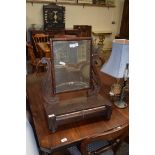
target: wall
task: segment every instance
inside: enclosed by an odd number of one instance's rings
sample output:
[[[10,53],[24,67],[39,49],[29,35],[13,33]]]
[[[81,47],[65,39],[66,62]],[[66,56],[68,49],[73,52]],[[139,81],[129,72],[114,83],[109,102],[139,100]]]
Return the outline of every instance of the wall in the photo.
[[[73,28],[73,25],[92,25],[92,30],[95,31],[111,31],[112,33],[112,35],[106,37],[105,44],[105,48],[110,48],[111,46],[111,42],[114,38],[115,35],[119,33],[121,21],[122,14],[123,8],[124,0],[115,0],[116,5],[117,6],[113,8],[103,7],[94,7],[69,5],[64,5],[66,9],[65,16],[66,20],[65,21],[65,27],[68,28]],[[42,9],[44,4],[40,3],[26,3],[26,23],[27,28],[29,28],[33,25],[30,24],[36,24],[36,27],[39,28],[43,27],[43,13]],[[116,22],[114,23],[116,24],[112,24],[112,21]]]

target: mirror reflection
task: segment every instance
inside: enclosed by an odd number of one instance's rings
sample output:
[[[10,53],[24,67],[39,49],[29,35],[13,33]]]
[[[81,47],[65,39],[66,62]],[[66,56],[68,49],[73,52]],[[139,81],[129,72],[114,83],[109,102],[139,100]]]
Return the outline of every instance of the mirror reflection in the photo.
[[[77,90],[86,89],[90,88],[90,69],[91,63],[90,65],[91,47],[91,41],[90,39],[86,40],[82,39],[80,40],[53,40],[52,50],[54,59],[54,71],[55,89],[56,93]]]

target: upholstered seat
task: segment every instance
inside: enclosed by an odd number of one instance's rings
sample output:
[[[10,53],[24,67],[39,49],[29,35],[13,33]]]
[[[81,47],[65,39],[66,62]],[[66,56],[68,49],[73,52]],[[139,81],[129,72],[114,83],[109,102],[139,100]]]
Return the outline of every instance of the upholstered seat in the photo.
[[[88,152],[94,152],[94,151],[99,149],[109,144],[108,141],[100,140],[102,141],[96,141],[87,145],[88,147],[87,148]],[[80,150],[77,146],[73,146],[69,148],[68,147],[68,152],[72,155],[83,155]],[[112,149],[108,150],[102,153],[99,154],[101,155],[114,155],[114,153]]]

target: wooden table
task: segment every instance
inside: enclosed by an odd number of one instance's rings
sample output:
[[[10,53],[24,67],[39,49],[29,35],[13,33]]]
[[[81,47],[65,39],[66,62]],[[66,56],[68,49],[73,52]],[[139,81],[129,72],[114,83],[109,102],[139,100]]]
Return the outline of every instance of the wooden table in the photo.
[[[107,136],[107,140],[109,140],[121,135],[125,129],[129,126],[129,117],[128,108],[122,109],[118,109],[114,107],[113,108],[111,119],[107,121],[100,118],[92,120],[75,123],[60,127],[59,128],[55,133],[52,133],[48,128],[47,121],[45,117],[45,112],[43,106],[44,105],[40,102],[41,94],[38,92],[41,92],[41,85],[42,73],[41,73],[36,76],[36,74],[28,75],[27,78],[27,95],[30,107],[32,114],[32,118],[34,122],[34,125],[38,141],[40,148],[44,153],[45,154],[51,153],[57,150],[60,150],[66,147],[73,145],[78,144],[83,140],[86,138],[93,136],[103,134],[107,134],[110,130],[110,136]],[[60,141],[64,138],[68,139],[64,142]],[[100,94],[104,95],[103,93]]]
[[[46,56],[44,57],[50,58],[51,56],[50,51],[50,47],[49,43],[45,42],[39,42],[41,43],[37,43],[38,48],[43,54],[44,55]]]

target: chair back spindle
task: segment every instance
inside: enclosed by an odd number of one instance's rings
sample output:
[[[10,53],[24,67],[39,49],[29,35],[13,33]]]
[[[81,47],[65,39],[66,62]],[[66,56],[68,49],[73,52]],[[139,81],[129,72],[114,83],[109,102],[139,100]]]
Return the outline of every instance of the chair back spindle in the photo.
[[[50,36],[46,34],[35,34],[33,37],[32,35],[34,47],[36,51],[37,57],[42,58],[43,56],[43,55],[42,51],[40,51],[37,45],[37,43],[44,42],[49,42],[50,40]]]

